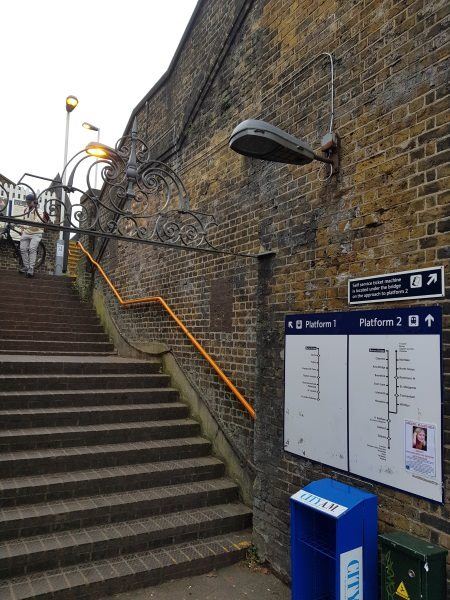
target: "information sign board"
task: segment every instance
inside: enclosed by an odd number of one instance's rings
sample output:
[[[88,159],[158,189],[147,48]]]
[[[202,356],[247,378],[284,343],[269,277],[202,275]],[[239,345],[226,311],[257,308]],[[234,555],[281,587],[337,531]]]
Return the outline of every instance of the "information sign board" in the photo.
[[[349,305],[404,300],[444,297],[445,292],[444,285],[444,271],[442,266],[413,270],[352,279],[348,283],[348,301]]]
[[[440,307],[416,307],[387,310],[297,315],[286,316],[285,393],[285,449],[290,452],[436,501],[442,501],[442,447],[441,436],[442,402],[441,342],[442,314]]]

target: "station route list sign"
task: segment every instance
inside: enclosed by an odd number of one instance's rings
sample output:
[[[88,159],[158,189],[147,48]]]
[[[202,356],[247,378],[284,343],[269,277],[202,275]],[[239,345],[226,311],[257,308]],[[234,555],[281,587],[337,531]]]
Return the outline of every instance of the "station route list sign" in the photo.
[[[442,312],[440,307],[415,307],[401,309],[291,315],[285,318],[285,414],[284,436],[286,451],[438,502],[443,501],[442,472],[442,389],[441,346]]]

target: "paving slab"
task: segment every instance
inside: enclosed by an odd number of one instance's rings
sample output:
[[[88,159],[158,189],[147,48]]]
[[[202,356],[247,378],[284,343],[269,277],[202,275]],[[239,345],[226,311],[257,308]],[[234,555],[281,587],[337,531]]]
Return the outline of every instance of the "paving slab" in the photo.
[[[265,569],[250,569],[245,562],[203,575],[189,577],[165,583],[158,586],[133,591],[108,597],[115,600],[290,600],[291,596],[290,588]]]

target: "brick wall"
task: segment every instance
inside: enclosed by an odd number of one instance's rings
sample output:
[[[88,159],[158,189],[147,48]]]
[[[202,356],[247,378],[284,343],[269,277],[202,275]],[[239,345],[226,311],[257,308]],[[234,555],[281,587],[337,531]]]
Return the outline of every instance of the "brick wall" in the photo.
[[[447,118],[445,31],[449,8],[446,1],[364,0],[264,0],[227,2],[206,0],[201,6],[171,76],[149,96],[138,112],[139,132],[182,176],[195,208],[215,214],[220,226],[211,238],[219,247],[247,253],[274,248],[277,256],[260,261],[237,257],[220,257],[120,243],[110,243],[102,263],[125,298],[154,294],[164,297],[256,408],[256,426],[158,306],[120,310],[105,290],[111,310],[126,335],[134,341],[163,340],[172,347],[187,374],[202,393],[224,431],[257,472],[254,494],[255,536],[259,550],[281,574],[289,574],[289,496],[310,481],[327,475],[355,483],[325,467],[283,452],[283,325],[286,312],[347,310],[347,278],[449,263],[449,240]],[[336,62],[335,128],[341,139],[341,167],[339,176],[326,183],[318,163],[299,167],[260,162],[238,156],[226,147],[230,131],[244,118],[263,118],[308,141],[316,148],[329,123],[329,68],[326,60],[306,63],[323,51],[332,51]],[[449,547],[448,508],[381,486],[358,482],[378,495],[380,530],[398,528]],[[442,301],[445,315],[445,363],[448,385],[449,343],[449,304]],[[445,449],[445,480],[448,499],[448,445]],[[449,442],[449,414],[446,402],[445,443]],[[233,30],[233,23],[241,17],[241,25]]]

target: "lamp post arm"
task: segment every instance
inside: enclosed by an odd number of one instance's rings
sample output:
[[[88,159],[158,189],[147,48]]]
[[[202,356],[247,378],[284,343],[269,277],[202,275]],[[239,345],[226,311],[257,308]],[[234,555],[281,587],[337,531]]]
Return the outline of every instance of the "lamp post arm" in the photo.
[[[333,159],[327,158],[318,154],[314,153],[314,159],[320,162],[333,165],[335,164],[335,161]]]

